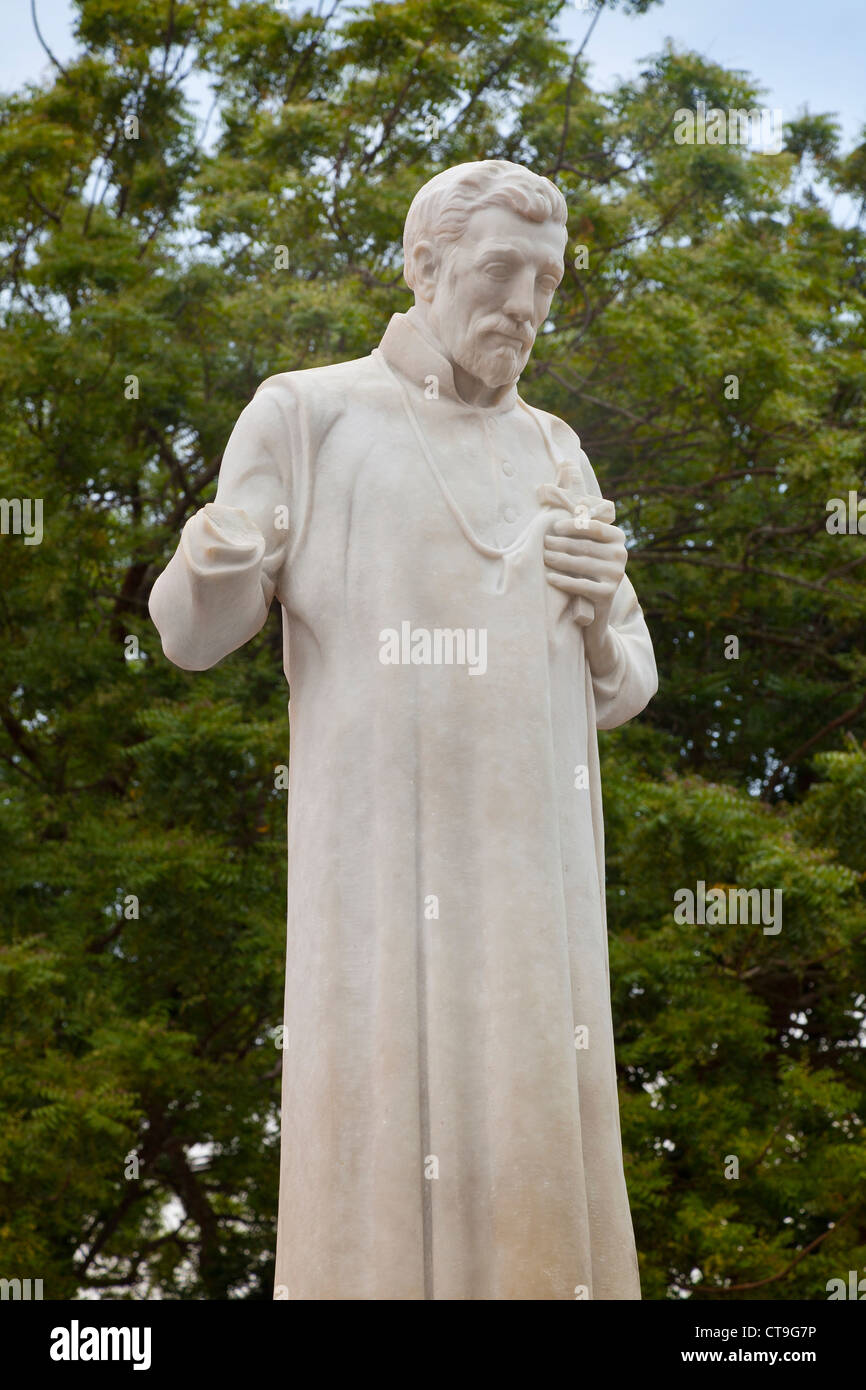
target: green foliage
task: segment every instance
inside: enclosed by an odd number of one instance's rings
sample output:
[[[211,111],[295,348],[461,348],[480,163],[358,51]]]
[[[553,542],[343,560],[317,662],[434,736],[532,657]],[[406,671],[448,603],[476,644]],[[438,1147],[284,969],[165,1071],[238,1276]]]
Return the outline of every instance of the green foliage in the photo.
[[[409,297],[400,275],[402,218],[421,181],[458,160],[500,156],[524,162],[556,179],[570,203],[568,273],[523,381],[525,395],[575,426],[632,541],[630,567],[656,644],[662,691],[639,722],[604,738],[612,974],[627,1163],[646,1297],[824,1298],[826,1280],[866,1264],[863,1137],[864,821],[864,606],[862,538],[826,532],[826,501],[864,486],[864,232],[830,218],[826,190],[866,201],[866,144],[842,155],[834,120],[819,114],[790,122],[782,154],[673,142],[674,111],[701,101],[727,109],[759,104],[752,82],[692,54],[666,50],[634,81],[601,95],[555,33],[561,0],[402,0],[326,10],[233,0],[78,0],[78,57],[49,80],[0,100],[0,239],[2,254],[0,497],[44,499],[43,543],[0,535],[0,901],[4,1051],[0,1060],[0,1264],[5,1277],[43,1277],[46,1296],[269,1298],[275,1220],[285,892],[284,799],[273,773],[289,756],[278,620],[214,671],[189,677],[164,661],[145,604],[186,518],[212,497],[222,450],[238,413],[265,375],[365,354]],[[784,928],[677,925],[672,894],[697,882],[783,889]],[[206,139],[190,106],[188,73],[214,94]],[[739,660],[724,659],[726,636],[739,637]]]
[[[608,883],[614,1015],[620,1022],[618,1060],[623,1069],[622,1120],[646,1297],[663,1298],[669,1289],[702,1297],[825,1298],[826,1283],[866,1261],[863,1202],[866,1174],[862,1052],[866,967],[866,916],[861,809],[857,841],[850,834],[866,788],[866,756],[861,749],[824,758],[831,780],[816,784],[796,809],[772,811],[739,790],[695,778],[641,779],[639,764],[608,749],[605,796],[611,814]],[[673,917],[674,892],[700,880],[709,888],[772,884],[783,893],[780,932],[751,924],[679,925]]]

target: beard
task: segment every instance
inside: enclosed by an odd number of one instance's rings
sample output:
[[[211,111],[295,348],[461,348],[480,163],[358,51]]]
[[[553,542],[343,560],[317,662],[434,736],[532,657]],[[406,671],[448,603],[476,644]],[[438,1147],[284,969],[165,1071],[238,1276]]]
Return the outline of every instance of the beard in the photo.
[[[462,369],[492,389],[508,386],[517,381],[527,363],[532,345],[523,331],[508,325],[486,319],[468,326],[451,348],[451,357]],[[520,336],[521,342],[513,341]]]

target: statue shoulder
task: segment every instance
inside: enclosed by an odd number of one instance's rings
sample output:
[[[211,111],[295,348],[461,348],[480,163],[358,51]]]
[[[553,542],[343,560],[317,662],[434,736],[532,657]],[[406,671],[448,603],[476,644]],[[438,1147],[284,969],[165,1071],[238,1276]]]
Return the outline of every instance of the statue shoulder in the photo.
[[[372,356],[339,363],[279,373],[270,376],[261,382],[245,412],[255,416],[263,426],[275,428],[303,420],[314,436],[327,429],[341,416],[351,409],[352,403],[360,397],[366,399],[370,390],[380,379]]]
[[[552,442],[556,450],[563,453],[564,457],[572,458],[582,451],[580,438],[573,428],[564,420],[557,416],[538,407],[532,406],[526,402],[522,402],[536,418],[541,430]]]
[[[563,419],[539,408],[530,406],[529,408],[535,416],[540,428],[547,438],[556,457],[560,461],[579,465],[583,472],[586,491],[592,495],[601,495],[601,489],[592,466],[576,431]]]
[[[257,393],[266,390],[281,394],[297,394],[303,396],[326,395],[338,395],[350,386],[363,382],[367,377],[375,372],[375,364],[372,355],[337,363],[277,373],[265,379],[257,389]]]

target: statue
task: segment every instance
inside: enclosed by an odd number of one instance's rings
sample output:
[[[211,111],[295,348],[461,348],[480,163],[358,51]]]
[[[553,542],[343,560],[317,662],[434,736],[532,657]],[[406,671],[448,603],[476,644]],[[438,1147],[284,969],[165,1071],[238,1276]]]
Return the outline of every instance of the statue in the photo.
[[[188,671],[209,668],[259,632],[275,596],[282,606],[285,674],[290,684],[287,961],[276,1297],[296,1300],[639,1299],[641,1290],[621,1154],[605,922],[603,826],[596,728],[611,729],[641,712],[658,687],[651,641],[626,569],[626,542],[572,428],[519,398],[516,385],[564,270],[566,203],[552,182],[505,160],[451,167],[428,182],[412,201],[404,231],[405,275],[415,306],[392,317],[379,346],[363,359],[269,377],[240,416],[223,457],[216,500],[191,517],[149,603],[167,658]]]

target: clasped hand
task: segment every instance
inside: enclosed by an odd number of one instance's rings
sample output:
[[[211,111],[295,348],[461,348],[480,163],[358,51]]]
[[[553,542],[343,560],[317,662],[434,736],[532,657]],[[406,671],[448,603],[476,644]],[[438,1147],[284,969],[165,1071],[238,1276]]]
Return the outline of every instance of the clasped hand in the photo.
[[[563,518],[556,521],[544,539],[544,560],[549,572],[547,578],[551,584],[568,594],[588,600],[593,611],[591,625],[596,636],[607,628],[614,598],[626,569],[627,553],[624,533],[616,525],[596,520],[588,520],[576,531],[574,518]]]

